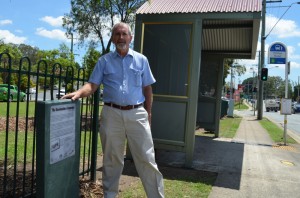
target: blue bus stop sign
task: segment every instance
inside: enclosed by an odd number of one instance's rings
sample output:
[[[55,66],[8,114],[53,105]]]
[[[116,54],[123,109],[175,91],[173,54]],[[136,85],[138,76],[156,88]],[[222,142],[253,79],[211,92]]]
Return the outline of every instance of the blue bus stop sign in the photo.
[[[287,60],[287,48],[283,43],[279,42],[274,42],[276,43],[271,44],[269,48],[268,59],[269,60],[268,63],[271,64],[286,64]]]

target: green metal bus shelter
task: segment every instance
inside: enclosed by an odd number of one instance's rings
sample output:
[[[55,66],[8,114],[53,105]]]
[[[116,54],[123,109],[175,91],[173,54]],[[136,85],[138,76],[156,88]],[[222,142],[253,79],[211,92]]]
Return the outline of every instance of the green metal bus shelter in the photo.
[[[152,133],[156,150],[160,149],[183,152],[186,154],[185,161],[185,167],[192,167],[195,138],[195,125],[215,132],[218,137],[221,106],[221,97],[223,85],[223,67],[225,58],[242,59],[255,59],[261,16],[261,1],[257,0],[181,0],[152,0],[145,3],[139,8],[136,14],[136,19],[134,39],[134,49],[142,53],[148,57],[151,69],[157,81],[152,87],[154,92],[152,112]]]

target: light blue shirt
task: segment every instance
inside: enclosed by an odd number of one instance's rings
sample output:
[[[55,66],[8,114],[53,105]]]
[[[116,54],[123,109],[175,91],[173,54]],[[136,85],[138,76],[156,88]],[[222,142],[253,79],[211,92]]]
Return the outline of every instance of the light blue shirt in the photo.
[[[101,56],[96,64],[94,69],[90,77],[89,82],[99,85],[102,84],[104,85],[103,96],[103,102],[109,102],[124,106],[127,105],[134,105],[142,103],[146,100],[143,94],[143,87],[150,85],[156,82],[151,71],[148,60],[144,55],[130,49],[128,53],[125,57],[121,57],[116,51]]]

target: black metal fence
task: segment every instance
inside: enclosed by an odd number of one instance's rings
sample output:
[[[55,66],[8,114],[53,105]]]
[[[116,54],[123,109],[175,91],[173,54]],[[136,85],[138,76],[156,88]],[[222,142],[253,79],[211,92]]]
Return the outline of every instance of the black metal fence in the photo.
[[[2,53],[0,56],[0,145],[0,197],[35,197],[36,187],[36,140],[35,107],[38,100],[56,100],[66,93],[80,88],[86,82],[87,76],[83,68],[75,69],[71,66],[65,67],[56,62],[52,67],[48,67],[47,61],[42,60],[33,66],[28,57],[23,57],[18,64],[12,62],[11,56],[7,53]],[[98,139],[99,99],[99,90],[92,97],[81,100],[80,164],[79,177],[88,176],[91,180],[95,180],[96,172],[97,151],[99,148],[97,145]],[[12,85],[17,86],[19,89],[6,89],[5,86],[9,87]]]

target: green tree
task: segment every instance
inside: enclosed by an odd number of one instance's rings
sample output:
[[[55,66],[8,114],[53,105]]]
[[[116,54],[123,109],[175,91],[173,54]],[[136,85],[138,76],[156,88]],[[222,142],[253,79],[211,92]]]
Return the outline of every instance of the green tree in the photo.
[[[269,76],[267,81],[264,82],[264,94],[266,98],[271,97],[275,97],[282,96],[280,92],[279,91],[281,86],[284,85],[284,82],[281,77],[277,76]]]
[[[4,42],[0,42],[0,54],[3,53],[8,53],[10,56],[11,61],[11,65],[9,65],[9,58],[7,55],[3,55],[1,59],[0,66],[4,68],[8,68],[11,66],[12,69],[14,69],[18,68],[19,64],[19,61],[22,56],[21,52],[20,51],[15,44],[5,44]],[[6,72],[2,72],[1,75],[2,82],[7,84],[8,82],[8,73]],[[16,83],[12,80],[14,79],[12,77],[10,81],[13,85],[14,84]]]
[[[101,55],[102,54],[98,51],[92,46],[90,46],[87,52],[84,57],[84,63],[86,70],[86,76],[90,74],[91,74],[92,70],[93,72],[94,67],[98,60]]]
[[[100,40],[101,53],[104,54],[110,51],[111,43],[110,39],[107,41],[105,40],[110,32],[112,26],[118,21],[127,22],[133,26],[135,17],[134,13],[146,0],[71,0],[71,9],[70,13],[64,15],[63,20],[63,26],[67,32],[68,37],[76,31],[78,39],[81,46],[87,39],[91,43],[97,46]]]
[[[38,47],[33,47],[29,45],[24,44],[20,44],[19,46],[18,44],[18,48],[21,52],[23,57],[28,57],[30,59],[31,63],[32,64],[36,64],[38,62],[38,58],[37,56],[39,49]]]
[[[246,67],[243,65],[238,64],[237,61],[238,60],[232,59],[224,59],[224,68],[223,81],[223,85],[225,84],[225,80],[231,72],[231,66],[232,68],[233,76],[237,75],[239,76],[243,75],[246,71]]]
[[[263,95],[264,99],[268,98],[269,97],[284,98],[285,96],[285,80],[278,76],[269,76],[267,81],[264,82],[264,91]],[[292,87],[291,82],[288,82],[288,98],[292,98]]]

